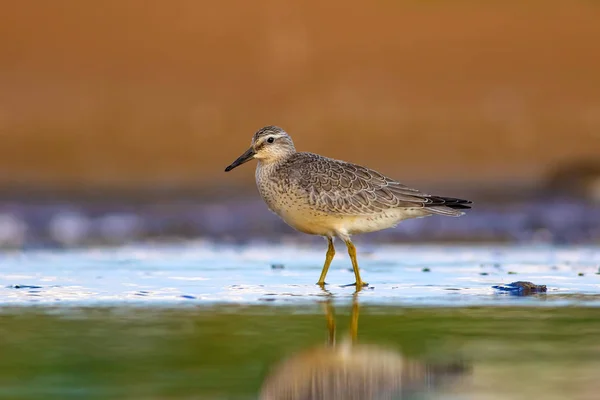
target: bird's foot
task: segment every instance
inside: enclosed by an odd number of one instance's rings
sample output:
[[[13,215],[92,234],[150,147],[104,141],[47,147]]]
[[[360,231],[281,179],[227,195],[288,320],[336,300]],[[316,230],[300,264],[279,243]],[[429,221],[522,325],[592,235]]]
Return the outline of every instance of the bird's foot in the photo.
[[[317,282],[316,285],[321,286],[319,287],[323,288],[327,285],[328,285],[327,283],[323,281],[324,282]]]

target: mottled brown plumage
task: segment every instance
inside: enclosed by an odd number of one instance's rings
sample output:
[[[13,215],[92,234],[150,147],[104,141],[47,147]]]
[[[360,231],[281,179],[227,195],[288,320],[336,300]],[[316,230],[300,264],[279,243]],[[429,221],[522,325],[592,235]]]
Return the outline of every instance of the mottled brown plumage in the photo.
[[[310,205],[326,212],[347,215],[367,215],[380,213],[386,210],[397,208],[427,208],[427,212],[434,214],[457,216],[463,214],[457,209],[468,209],[470,202],[465,200],[428,195],[402,184],[368,168],[354,164],[321,156],[313,153],[299,152],[290,156],[275,169],[274,175],[284,174],[289,175],[289,179],[305,190]]]
[[[254,158],[258,160],[256,179],[258,190],[270,209],[291,226],[302,232],[327,237],[329,242],[329,248],[319,283],[322,285],[334,252],[332,239],[337,236],[346,242],[352,261],[358,286],[366,285],[360,278],[354,247],[350,240],[350,235],[386,229],[394,226],[404,219],[424,217],[430,215],[459,216],[463,214],[462,210],[469,209],[471,202],[463,199],[428,195],[400,183],[366,167],[305,152],[297,152],[290,136],[281,128],[274,126],[266,126],[254,134],[250,148],[226,169],[226,172]]]

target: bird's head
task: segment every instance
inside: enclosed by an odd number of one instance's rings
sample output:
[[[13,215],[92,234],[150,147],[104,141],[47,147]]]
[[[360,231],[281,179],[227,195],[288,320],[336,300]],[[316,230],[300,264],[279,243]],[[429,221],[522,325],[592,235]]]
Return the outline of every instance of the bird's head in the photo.
[[[268,163],[275,162],[283,159],[296,152],[292,139],[283,129],[276,126],[266,126],[257,131],[253,136],[250,148],[224,170],[227,172],[253,159],[257,159],[263,162]]]

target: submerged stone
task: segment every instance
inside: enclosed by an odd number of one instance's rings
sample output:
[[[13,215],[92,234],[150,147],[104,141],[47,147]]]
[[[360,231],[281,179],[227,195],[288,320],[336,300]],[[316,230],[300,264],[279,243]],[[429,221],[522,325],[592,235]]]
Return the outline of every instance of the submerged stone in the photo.
[[[11,285],[7,286],[7,288],[18,289],[39,289],[43,288],[41,286],[31,285],[27,285],[13,284],[15,285]]]
[[[511,294],[521,296],[525,296],[538,293],[544,293],[548,291],[546,285],[537,285],[531,282],[521,281],[517,281],[506,285],[501,285],[493,286],[493,288],[504,292],[508,292]]]

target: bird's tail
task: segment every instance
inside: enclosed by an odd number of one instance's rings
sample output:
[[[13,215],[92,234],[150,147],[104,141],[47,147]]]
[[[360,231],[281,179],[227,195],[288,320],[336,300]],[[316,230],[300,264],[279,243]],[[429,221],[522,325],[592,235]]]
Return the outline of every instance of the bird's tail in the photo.
[[[472,201],[450,197],[432,196],[431,198],[433,201],[430,206],[426,205],[427,210],[433,214],[458,217],[464,214],[463,210],[471,209]]]

